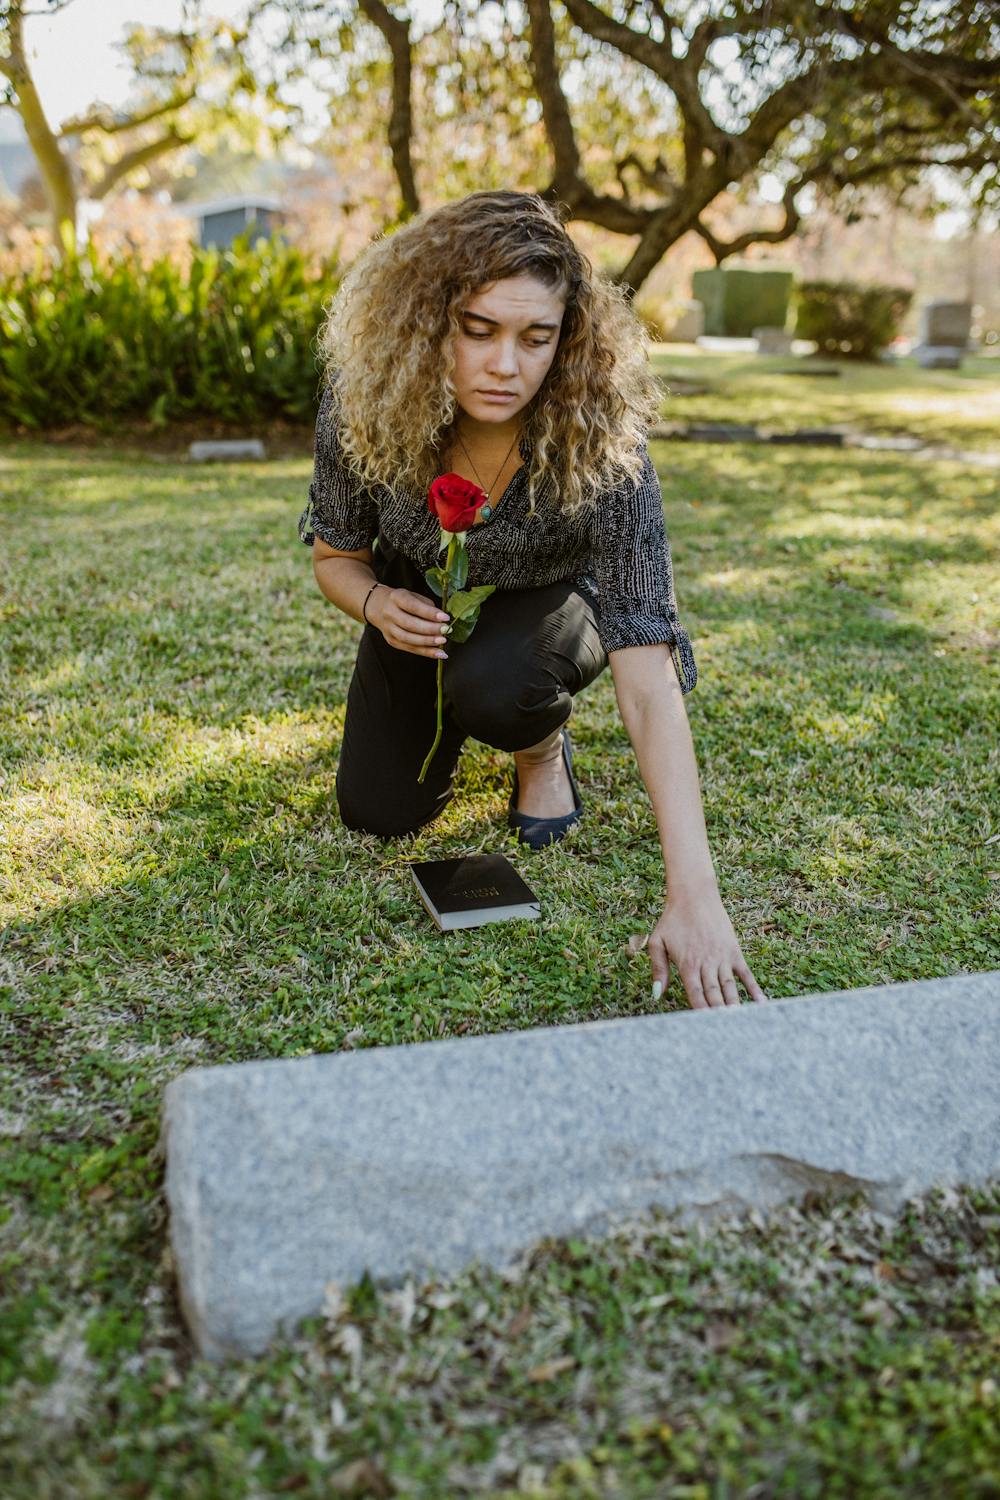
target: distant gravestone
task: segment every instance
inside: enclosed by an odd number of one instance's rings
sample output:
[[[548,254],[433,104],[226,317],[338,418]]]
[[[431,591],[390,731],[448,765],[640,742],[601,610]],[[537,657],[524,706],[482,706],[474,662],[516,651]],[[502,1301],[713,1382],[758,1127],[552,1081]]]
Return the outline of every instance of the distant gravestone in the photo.
[[[972,306],[969,302],[936,301],[926,304],[922,310],[918,341],[912,353],[922,368],[959,368],[963,354],[968,349],[971,330]]]
[[[789,355],[792,351],[792,337],[781,328],[775,327],[758,327],[753,330],[753,336],[757,341],[757,352],[763,355]]]
[[[211,440],[191,442],[189,449],[189,458],[196,462],[254,460],[266,460],[266,453],[263,443],[258,438],[245,440]]]
[[[693,343],[704,334],[705,315],[704,306],[700,301],[687,300],[682,303],[682,311],[666,337],[666,342],[683,343]]]
[[[658,1205],[692,1217],[797,1199],[808,1191],[859,1192],[886,1213],[933,1184],[985,1182],[1000,1172],[1000,970],[707,1010],[660,1014],[307,1057],[188,1069],[167,1086],[163,1122],[171,1243],[182,1306],[200,1353],[209,1357],[260,1352],[280,1330],[321,1311],[327,1283],[454,1273],[474,1260],[498,1266],[542,1237],[606,1231],[612,1222]]]
[[[918,365],[923,368],[930,369],[957,369],[961,366],[963,351],[956,347],[941,345],[933,345],[921,344],[914,348],[913,353]]]

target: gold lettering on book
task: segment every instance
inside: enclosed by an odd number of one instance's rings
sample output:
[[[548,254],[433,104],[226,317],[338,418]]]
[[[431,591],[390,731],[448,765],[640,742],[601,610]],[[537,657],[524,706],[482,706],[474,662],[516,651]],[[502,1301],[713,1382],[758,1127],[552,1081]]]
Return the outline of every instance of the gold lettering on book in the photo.
[[[494,897],[498,897],[502,894],[497,886],[483,886],[482,887],[466,888],[462,890],[461,895],[467,899],[478,899],[490,896]]]

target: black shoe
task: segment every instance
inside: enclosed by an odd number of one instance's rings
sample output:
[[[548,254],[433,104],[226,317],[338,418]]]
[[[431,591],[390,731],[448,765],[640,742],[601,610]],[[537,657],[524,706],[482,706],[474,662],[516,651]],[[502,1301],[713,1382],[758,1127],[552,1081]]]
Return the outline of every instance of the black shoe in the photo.
[[[576,806],[572,813],[554,818],[540,818],[523,815],[516,810],[519,794],[518,775],[515,767],[513,786],[508,805],[508,825],[517,830],[519,841],[533,849],[538,850],[562,839],[573,824],[579,821],[582,815],[583,806],[572,768],[572,748],[569,730],[564,727],[562,731],[563,760],[567,771]]]

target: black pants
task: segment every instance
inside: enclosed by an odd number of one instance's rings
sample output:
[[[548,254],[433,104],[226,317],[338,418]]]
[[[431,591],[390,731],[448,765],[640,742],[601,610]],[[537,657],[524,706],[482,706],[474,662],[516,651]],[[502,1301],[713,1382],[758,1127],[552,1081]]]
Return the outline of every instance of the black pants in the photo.
[[[504,751],[523,750],[543,740],[569,719],[574,695],[597,678],[609,663],[598,636],[593,608],[585,593],[568,581],[548,586],[495,592],[484,601],[477,624],[467,642],[445,644],[442,738],[422,785],[416,779],[436,734],[436,661],[391,647],[375,627],[365,626],[349,690],[336,790],[342,820],[347,827],[388,837],[409,833],[436,818],[452,798],[455,767],[467,736]],[[378,581],[435,599],[420,570],[380,537],[373,564]]]

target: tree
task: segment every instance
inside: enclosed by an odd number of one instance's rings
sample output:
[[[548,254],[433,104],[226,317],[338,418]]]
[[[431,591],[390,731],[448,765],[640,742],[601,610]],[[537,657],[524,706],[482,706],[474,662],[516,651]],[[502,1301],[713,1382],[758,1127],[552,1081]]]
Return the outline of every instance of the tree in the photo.
[[[1000,148],[1000,27],[991,8],[970,0],[713,0],[673,7],[665,0],[614,0],[609,9],[589,0],[447,0],[443,26],[464,66],[433,63],[433,119],[414,123],[413,83],[440,27],[415,45],[406,19],[377,0],[358,0],[359,10],[381,29],[394,59],[389,135],[405,213],[420,203],[410,146],[417,135],[425,142],[425,178],[450,169],[434,150],[433,126],[440,117],[455,116],[455,98],[493,94],[493,118],[499,121],[506,108],[497,104],[498,68],[506,71],[508,119],[515,114],[513,91],[525,87],[537,103],[551,164],[549,177],[531,185],[566,206],[569,216],[637,239],[617,278],[634,292],[675,241],[691,230],[703,237],[718,262],[755,242],[781,242],[799,227],[803,190],[813,184],[829,199],[881,182],[902,195],[936,166],[960,175],[975,201],[996,202]],[[762,225],[727,240],[711,222],[711,208],[722,195],[752,185],[767,173],[783,184],[783,223]],[[504,39],[502,60],[490,51],[497,29],[499,9]],[[307,0],[314,12],[332,9],[321,0]]]
[[[842,0],[711,0],[709,6],[673,14],[660,0],[629,0],[610,14],[590,0],[564,0],[573,24],[596,43],[639,64],[663,84],[675,103],[680,125],[680,162],[671,169],[660,154],[642,169],[643,194],[599,194],[587,181],[569,105],[561,84],[550,0],[527,0],[533,74],[555,163],[549,194],[567,203],[572,215],[639,238],[619,278],[635,290],[670,246],[689,229],[702,234],[718,261],[756,241],[778,242],[793,234],[799,222],[798,194],[809,182],[844,191],[858,184],[887,181],[903,186],[934,165],[966,174],[975,193],[993,194],[1000,155],[998,25],[986,8],[973,2],[945,5],[938,0],[871,0],[863,6]],[[728,242],[716,237],[703,216],[719,194],[767,170],[784,178],[784,223],[777,229],[753,229]]]
[[[28,0],[0,0],[0,78],[7,80],[0,102],[14,108],[20,115],[37,162],[50,210],[55,243],[64,255],[76,249],[77,200],[81,185],[91,199],[101,200],[116,189],[148,173],[153,164],[193,144],[228,133],[255,140],[284,132],[292,111],[280,106],[273,90],[262,90],[242,51],[243,36],[237,28],[220,21],[205,22],[200,14],[200,0],[188,0],[180,28],[132,26],[123,44],[137,81],[134,101],[120,110],[100,104],[54,128],[47,118],[33,78],[24,39],[24,20],[61,11],[73,0],[41,0],[33,8]],[[261,93],[272,112],[269,120],[251,106]]]

